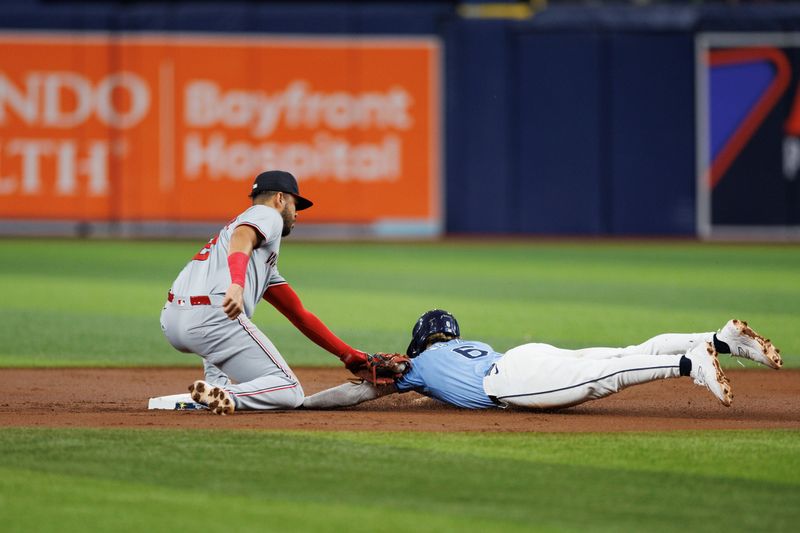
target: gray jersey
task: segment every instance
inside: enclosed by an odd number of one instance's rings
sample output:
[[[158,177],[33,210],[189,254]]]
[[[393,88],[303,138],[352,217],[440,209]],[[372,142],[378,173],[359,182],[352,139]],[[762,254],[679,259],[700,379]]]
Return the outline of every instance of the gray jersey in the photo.
[[[262,205],[255,205],[246,210],[227,225],[198,252],[179,274],[172,287],[173,294],[183,297],[198,296],[223,296],[230,285],[231,281],[227,260],[231,236],[237,226],[246,225],[253,227],[261,237],[260,246],[252,251],[247,269],[244,293],[244,312],[247,317],[252,317],[256,305],[268,287],[286,282],[279,274],[277,264],[283,225],[283,220],[279,212],[273,208]]]

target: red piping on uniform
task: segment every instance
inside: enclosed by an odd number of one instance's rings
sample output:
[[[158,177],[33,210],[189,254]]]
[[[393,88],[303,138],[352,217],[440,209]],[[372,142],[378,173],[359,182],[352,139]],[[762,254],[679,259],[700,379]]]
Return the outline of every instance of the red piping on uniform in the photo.
[[[245,393],[237,393],[236,395],[240,397],[243,396],[252,396],[275,392],[282,390],[291,389],[297,387],[297,383],[290,385],[286,385],[269,389],[264,389],[257,391]]]
[[[293,376],[278,362],[262,342],[253,333],[248,327],[242,320],[240,315],[237,319],[244,329],[262,349],[266,353],[268,357],[288,378],[292,379]]]
[[[266,242],[267,241],[268,241],[267,235],[265,235],[261,228],[250,222],[241,222],[235,226],[234,229],[240,226],[247,226],[253,228],[261,237],[262,241]]]

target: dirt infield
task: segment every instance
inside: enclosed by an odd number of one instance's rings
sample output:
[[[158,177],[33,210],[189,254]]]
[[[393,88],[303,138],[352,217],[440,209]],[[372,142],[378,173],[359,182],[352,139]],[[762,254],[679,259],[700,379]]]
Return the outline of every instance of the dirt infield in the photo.
[[[662,381],[632,388],[605,399],[558,411],[544,412],[513,410],[468,411],[449,407],[412,393],[387,397],[349,409],[323,412],[302,411],[240,412],[228,417],[220,417],[198,411],[147,411],[147,398],[184,392],[189,383],[201,377],[195,369],[0,369],[4,393],[0,402],[0,427],[118,427],[152,429],[159,428],[237,428],[259,429],[395,431],[504,431],[519,432],[640,431],[686,429],[741,429],[800,428],[800,370],[732,370],[727,373],[732,383],[735,397],[732,408],[724,408],[710,394],[687,379]],[[302,368],[296,370],[307,395],[340,383],[349,377],[345,370]]]

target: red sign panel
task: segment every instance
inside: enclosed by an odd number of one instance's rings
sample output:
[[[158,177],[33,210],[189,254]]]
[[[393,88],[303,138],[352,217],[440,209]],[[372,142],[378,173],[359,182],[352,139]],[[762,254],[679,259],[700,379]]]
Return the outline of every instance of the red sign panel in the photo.
[[[253,176],[266,169],[284,169],[297,175],[303,195],[313,199],[315,207],[302,214],[304,222],[369,224],[386,221],[438,224],[440,217],[439,44],[432,39],[222,37],[175,34],[151,35],[62,34],[58,36],[9,32],[0,34],[0,218],[148,221],[218,221],[245,205]]]

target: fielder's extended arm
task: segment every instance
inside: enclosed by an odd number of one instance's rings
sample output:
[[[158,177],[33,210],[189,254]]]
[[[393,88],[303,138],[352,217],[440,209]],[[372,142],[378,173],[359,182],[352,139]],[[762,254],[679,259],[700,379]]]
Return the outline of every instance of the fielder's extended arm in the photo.
[[[339,357],[348,369],[354,372],[358,369],[366,366],[367,358],[366,353],[353,348],[339,338],[317,317],[304,307],[299,297],[288,283],[271,286],[263,295],[264,299],[290,320],[292,324],[312,341],[327,351]]]

